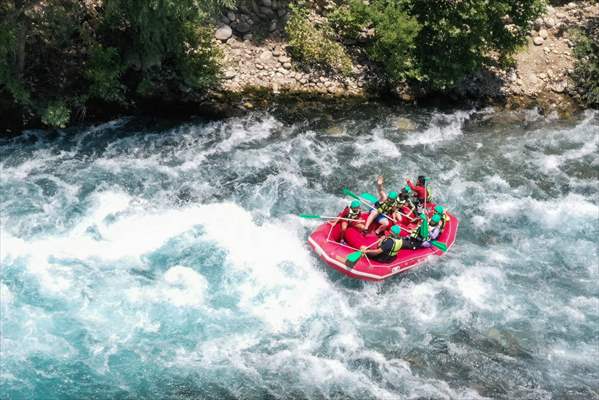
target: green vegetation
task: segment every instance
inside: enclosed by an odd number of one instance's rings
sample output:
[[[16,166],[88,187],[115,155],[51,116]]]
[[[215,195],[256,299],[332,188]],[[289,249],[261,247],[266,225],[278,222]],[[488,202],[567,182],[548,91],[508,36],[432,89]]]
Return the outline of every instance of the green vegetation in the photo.
[[[352,61],[341,44],[335,41],[335,36],[331,27],[325,20],[318,26],[309,19],[309,10],[303,5],[298,5],[290,4],[291,15],[286,26],[286,31],[289,37],[289,47],[293,57],[308,65],[323,68],[328,68],[346,75],[352,72]]]
[[[454,86],[466,75],[483,67],[499,63],[504,65],[510,61],[510,56],[525,40],[530,24],[543,10],[543,0],[527,0],[515,2],[510,0],[498,0],[494,1],[478,0],[454,1],[448,0],[373,0],[366,4],[359,0],[344,0],[342,5],[330,15],[331,23],[344,38],[357,39],[370,27],[375,33],[366,43],[367,53],[371,60],[381,65],[392,83],[408,80],[417,81],[434,90],[445,90]]]
[[[219,81],[219,53],[212,45],[210,28],[207,23],[208,14],[219,11],[223,6],[234,6],[234,0],[112,0],[82,2],[78,0],[61,0],[42,2],[34,0],[9,0],[0,2],[0,99],[0,107],[19,112],[24,123],[37,119],[50,126],[65,126],[72,115],[83,115],[90,101],[112,103],[125,107],[144,97],[178,98],[192,91],[202,92]]]
[[[599,23],[594,26],[590,27],[585,31],[578,32],[574,50],[576,61],[573,78],[586,105],[592,107],[599,107]]]

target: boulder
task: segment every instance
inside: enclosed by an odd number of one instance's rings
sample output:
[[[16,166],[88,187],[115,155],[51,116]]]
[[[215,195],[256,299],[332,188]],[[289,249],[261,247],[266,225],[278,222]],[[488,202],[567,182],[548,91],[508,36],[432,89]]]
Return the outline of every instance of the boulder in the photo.
[[[548,35],[548,33],[546,29],[542,29],[539,31],[539,35],[543,40],[547,39]]]
[[[217,29],[215,33],[215,38],[219,40],[224,41],[228,40],[232,35],[232,30],[230,26],[226,25],[223,25]]]
[[[538,36],[536,36],[535,38],[534,36],[533,43],[537,46],[539,46],[543,44],[544,43],[544,39],[542,37]]]
[[[244,34],[250,31],[250,26],[248,23],[244,22],[240,22],[233,25],[233,26],[239,33]]]

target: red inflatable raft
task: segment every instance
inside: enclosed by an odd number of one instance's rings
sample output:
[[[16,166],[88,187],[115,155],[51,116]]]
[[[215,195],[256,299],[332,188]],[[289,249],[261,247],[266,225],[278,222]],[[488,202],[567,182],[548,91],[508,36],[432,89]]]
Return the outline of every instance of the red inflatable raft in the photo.
[[[351,277],[366,280],[372,280],[379,281],[408,270],[422,263],[431,255],[441,256],[444,252],[433,246],[414,250],[404,249],[400,250],[395,260],[390,263],[382,263],[363,256],[352,269],[344,264],[347,255],[357,250],[362,246],[369,246],[379,238],[373,233],[364,234],[359,230],[349,226],[345,233],[345,243],[340,243],[341,235],[341,223],[333,225],[324,222],[309,236],[308,241],[320,258],[333,268]],[[445,243],[448,251],[454,243],[456,237],[459,221],[451,214],[446,212],[449,219],[437,241]],[[361,218],[365,220],[368,213],[363,213]],[[401,227],[407,228],[402,223]],[[406,234],[402,230],[402,235]]]

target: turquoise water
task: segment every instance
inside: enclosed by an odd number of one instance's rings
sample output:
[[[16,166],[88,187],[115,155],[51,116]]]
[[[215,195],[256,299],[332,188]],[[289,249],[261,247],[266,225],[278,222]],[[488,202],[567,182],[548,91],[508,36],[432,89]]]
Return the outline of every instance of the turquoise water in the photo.
[[[599,274],[597,241],[599,236],[599,114],[587,111],[568,121],[536,112],[452,111],[403,111],[382,105],[299,121],[279,113],[257,113],[221,121],[178,122],[123,119],[93,127],[53,132],[31,131],[0,141],[0,324],[0,399],[391,399],[599,399]],[[312,253],[305,240],[317,223],[295,217],[299,213],[333,214],[348,202],[340,193],[345,185],[357,191],[373,191],[375,175],[384,174],[391,189],[422,172],[432,177],[433,195],[462,221],[456,244],[445,257],[436,257],[413,271],[377,284],[349,279],[330,269]]]

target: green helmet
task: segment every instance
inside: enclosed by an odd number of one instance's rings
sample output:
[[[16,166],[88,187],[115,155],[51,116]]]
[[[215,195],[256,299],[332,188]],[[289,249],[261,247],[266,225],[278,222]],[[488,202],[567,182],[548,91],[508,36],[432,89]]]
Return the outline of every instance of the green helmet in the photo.
[[[405,186],[404,189],[405,192],[407,193],[411,193],[411,188],[409,186]]]
[[[393,225],[390,229],[391,233],[396,236],[399,236],[401,232],[401,228],[397,225]]]
[[[353,200],[350,205],[351,208],[359,208],[361,203],[360,202],[359,200]]]
[[[388,194],[388,198],[392,200],[396,200],[398,196],[398,193],[396,191],[392,191]]]
[[[424,219],[428,218],[427,217],[425,213],[421,213],[419,216],[420,218],[424,220]]]
[[[436,205],[434,209],[435,212],[439,214],[443,214],[444,210],[444,208],[440,205]]]
[[[441,220],[441,216],[438,214],[434,214],[431,219],[431,223],[435,224],[435,225],[439,223]]]

